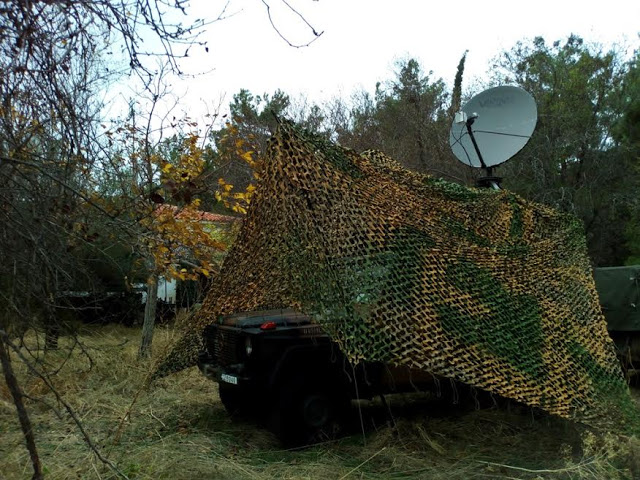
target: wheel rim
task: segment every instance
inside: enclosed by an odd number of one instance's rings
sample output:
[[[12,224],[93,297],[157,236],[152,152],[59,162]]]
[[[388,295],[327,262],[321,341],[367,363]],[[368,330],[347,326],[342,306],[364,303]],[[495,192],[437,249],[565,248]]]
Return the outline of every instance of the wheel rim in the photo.
[[[326,396],[319,394],[313,394],[306,397],[303,406],[303,417],[305,424],[311,427],[323,427],[328,421],[331,413],[330,402]]]

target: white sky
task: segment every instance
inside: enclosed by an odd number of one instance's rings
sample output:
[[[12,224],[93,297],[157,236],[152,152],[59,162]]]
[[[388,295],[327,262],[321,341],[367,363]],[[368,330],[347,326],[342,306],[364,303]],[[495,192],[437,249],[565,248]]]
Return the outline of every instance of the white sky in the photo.
[[[460,56],[469,49],[465,72],[465,84],[469,85],[474,77],[481,80],[487,74],[490,59],[500,52],[513,46],[517,40],[542,35],[549,43],[575,33],[587,40],[606,44],[620,43],[631,49],[640,47],[640,0],[581,1],[547,0],[528,2],[490,0],[438,2],[398,0],[287,0],[323,35],[309,47],[294,49],[281,40],[269,23],[265,7],[261,0],[230,0],[227,12],[236,14],[210,26],[200,39],[208,42],[208,54],[202,46],[192,49],[188,61],[182,64],[187,72],[210,72],[192,79],[171,82],[174,93],[181,96],[178,108],[198,118],[208,107],[213,110],[223,96],[225,106],[242,87],[255,94],[270,93],[279,88],[293,96],[306,95],[310,100],[321,101],[337,95],[348,97],[357,89],[374,90],[376,82],[391,79],[395,59],[416,57],[425,71],[433,70],[434,77],[452,83]],[[292,43],[305,43],[313,37],[302,22],[291,15],[283,15],[283,0],[268,0],[277,26]],[[225,3],[220,0],[193,0],[188,10],[194,18],[215,17]]]

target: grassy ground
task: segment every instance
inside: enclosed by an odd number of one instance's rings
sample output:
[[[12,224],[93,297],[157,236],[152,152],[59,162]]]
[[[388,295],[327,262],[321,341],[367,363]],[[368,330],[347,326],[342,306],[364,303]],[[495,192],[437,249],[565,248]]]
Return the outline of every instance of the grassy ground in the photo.
[[[373,403],[354,408],[351,434],[341,440],[296,451],[283,450],[271,434],[254,426],[230,419],[219,401],[216,385],[206,379],[194,368],[159,381],[150,392],[142,392],[134,406],[130,406],[150,366],[136,362],[139,330],[113,327],[84,328],[79,337],[86,353],[77,347],[69,357],[70,339],[62,339],[60,350],[41,359],[49,370],[61,369],[51,377],[62,396],[71,404],[98,448],[130,479],[241,479],[248,478],[371,479],[625,479],[640,478],[640,441],[592,431],[568,422],[534,413],[527,409],[506,406],[476,409],[471,405],[454,405],[448,400],[413,395],[390,398],[391,417],[383,404]],[[39,378],[29,374],[14,355],[14,364],[27,395],[32,399],[27,401],[47,479],[117,478],[116,473],[99,461],[86,445],[77,427]],[[8,479],[31,478],[29,460],[7,387],[0,381],[0,477]],[[158,329],[153,343],[158,356],[174,338],[172,329]],[[35,336],[28,343],[35,347]]]

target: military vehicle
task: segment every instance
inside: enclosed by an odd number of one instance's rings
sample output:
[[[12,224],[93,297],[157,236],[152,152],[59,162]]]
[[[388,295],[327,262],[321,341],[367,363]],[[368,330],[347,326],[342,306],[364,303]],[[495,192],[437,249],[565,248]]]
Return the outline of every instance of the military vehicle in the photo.
[[[342,421],[349,408],[351,399],[371,399],[375,396],[391,393],[425,391],[439,382],[438,377],[420,370],[411,370],[405,367],[390,367],[378,362],[363,362],[354,367],[346,359],[336,343],[332,342],[323,329],[308,316],[289,309],[239,313],[219,318],[218,322],[206,328],[204,335],[206,350],[201,354],[198,366],[205,375],[218,383],[220,399],[230,415],[260,418],[287,445],[307,444],[333,437],[339,433]]]
[[[537,117],[534,99],[516,87],[500,87],[475,96],[454,119],[449,141],[459,161],[486,171],[474,190],[407,170],[382,153],[370,151],[357,154],[289,124],[281,125],[270,146],[260,185],[242,229],[196,319],[205,345],[198,362],[203,373],[219,383],[220,399],[230,413],[260,417],[287,444],[305,444],[332,436],[351,400],[397,392],[422,390],[439,381],[438,375],[562,416],[595,424],[600,420],[624,423],[630,396],[602,317],[589,264],[583,228],[575,218],[501,190],[492,169],[521,150],[533,131]],[[181,352],[196,353],[188,336],[175,361],[184,362]]]
[[[616,345],[618,355],[629,378],[636,376],[640,369],[640,265],[629,266],[595,268],[594,277],[603,312],[607,321],[607,326],[609,333]]]
[[[206,328],[204,334],[206,350],[200,356],[199,367],[206,376],[219,383],[219,392],[222,403],[230,414],[250,416],[263,415],[268,425],[286,444],[303,444],[334,436],[340,430],[340,422],[348,410],[351,399],[369,399],[383,394],[433,390],[438,377],[420,370],[411,370],[404,367],[391,368],[381,363],[363,363],[353,368],[319,324],[314,323],[310,316],[288,309],[239,313],[219,318],[217,323]],[[614,341],[624,368],[629,376],[636,375],[640,367],[640,264],[639,266],[595,268],[594,275],[598,292],[610,335]]]

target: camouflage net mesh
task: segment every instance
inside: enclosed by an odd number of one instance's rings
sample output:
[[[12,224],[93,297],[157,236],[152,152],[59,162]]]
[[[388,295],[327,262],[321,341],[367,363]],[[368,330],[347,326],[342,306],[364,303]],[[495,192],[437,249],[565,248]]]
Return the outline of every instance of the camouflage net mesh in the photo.
[[[284,123],[272,139],[262,179],[240,233],[223,266],[221,274],[187,334],[158,369],[157,376],[193,365],[201,348],[201,330],[220,315],[242,311],[292,307],[312,315],[334,339],[351,362],[378,361],[429,371],[541,408],[553,414],[597,425],[627,424],[637,417],[600,309],[579,220],[526,200],[506,191],[471,189],[406,170],[381,152],[369,151],[359,155]]]

